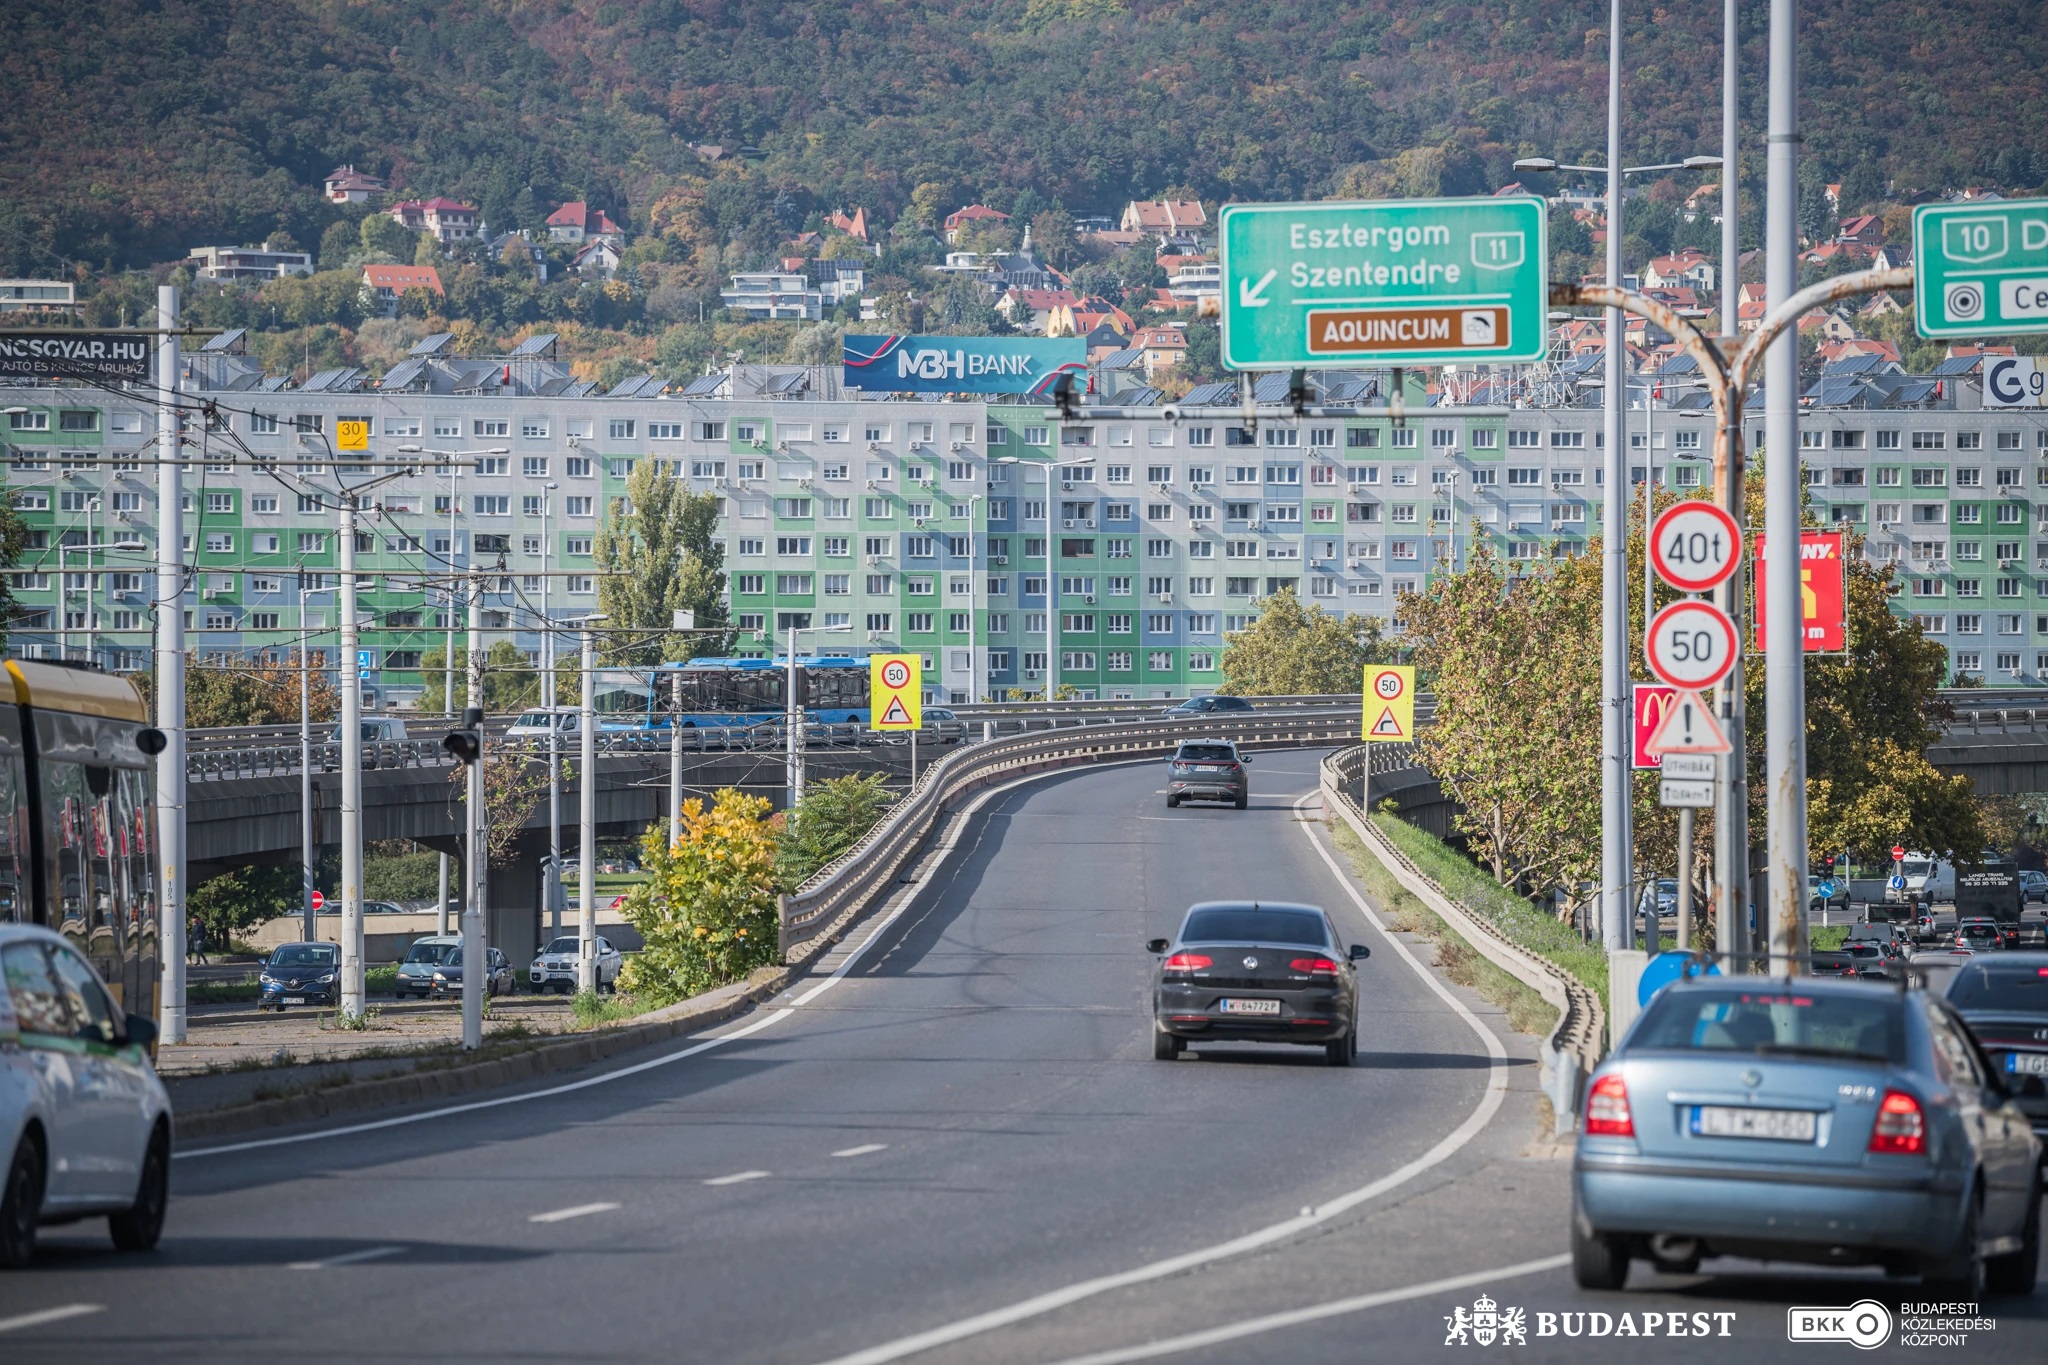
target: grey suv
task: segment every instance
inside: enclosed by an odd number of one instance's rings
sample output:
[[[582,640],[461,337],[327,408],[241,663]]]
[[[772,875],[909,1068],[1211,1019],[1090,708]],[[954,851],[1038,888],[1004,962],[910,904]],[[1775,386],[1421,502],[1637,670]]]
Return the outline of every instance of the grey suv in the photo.
[[[1240,753],[1235,742],[1203,740],[1181,742],[1171,761],[1166,803],[1169,808],[1176,807],[1184,800],[1232,801],[1239,810],[1248,806],[1248,775],[1245,770],[1250,761],[1249,756]]]

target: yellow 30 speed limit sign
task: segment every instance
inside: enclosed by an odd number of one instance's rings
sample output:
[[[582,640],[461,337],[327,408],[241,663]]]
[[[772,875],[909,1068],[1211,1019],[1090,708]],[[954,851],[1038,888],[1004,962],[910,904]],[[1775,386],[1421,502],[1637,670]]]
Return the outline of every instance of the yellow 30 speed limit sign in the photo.
[[[1414,670],[1412,666],[1376,665],[1364,669],[1363,738],[1368,742],[1407,742],[1414,738]]]
[[[344,419],[336,421],[336,448],[345,451],[367,451],[371,424],[368,419]]]
[[[921,725],[921,656],[913,654],[870,655],[870,730],[917,730]]]

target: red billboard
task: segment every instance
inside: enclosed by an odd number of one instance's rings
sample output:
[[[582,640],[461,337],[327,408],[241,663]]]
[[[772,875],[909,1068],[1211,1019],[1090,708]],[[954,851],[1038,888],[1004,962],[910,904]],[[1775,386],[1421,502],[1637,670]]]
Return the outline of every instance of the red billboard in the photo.
[[[1633,683],[1633,767],[1637,769],[1657,769],[1661,767],[1661,759],[1648,753],[1648,745],[1660,727],[1679,694],[1679,689],[1665,683]]]
[[[1841,531],[1801,531],[1800,568],[1804,651],[1829,653],[1846,651],[1846,535]],[[1765,646],[1767,564],[1765,536],[1759,534],[1754,537],[1753,579],[1754,585],[1754,649],[1762,653]]]

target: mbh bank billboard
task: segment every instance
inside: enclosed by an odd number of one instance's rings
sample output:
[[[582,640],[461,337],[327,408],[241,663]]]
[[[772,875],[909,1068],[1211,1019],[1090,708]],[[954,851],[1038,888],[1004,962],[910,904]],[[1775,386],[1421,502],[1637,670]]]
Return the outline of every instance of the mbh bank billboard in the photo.
[[[893,392],[1015,394],[1045,396],[1059,372],[1085,369],[1085,346],[1080,338],[941,336],[937,335],[847,336],[843,343],[843,385],[850,390]]]

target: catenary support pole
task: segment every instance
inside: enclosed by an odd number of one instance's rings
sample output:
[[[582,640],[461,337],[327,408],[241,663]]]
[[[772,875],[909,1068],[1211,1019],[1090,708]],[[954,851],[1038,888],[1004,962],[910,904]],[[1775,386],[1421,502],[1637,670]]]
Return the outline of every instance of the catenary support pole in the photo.
[[[356,554],[357,495],[345,490],[340,494],[338,563],[339,569],[338,614],[340,666],[340,857],[341,1015],[361,1017],[365,1007],[364,940],[362,914],[363,843],[362,834],[362,758],[361,685],[357,656],[358,642]]]
[[[582,771],[578,775],[580,800],[579,819],[579,924],[578,993],[595,992],[598,985],[595,954],[596,924],[595,896],[596,838],[595,650],[594,634],[588,621],[584,622],[581,637],[581,696],[579,730]]]
[[[1747,789],[1745,665],[1739,654],[1734,667],[1717,692],[1716,707],[1732,752],[1718,760],[1711,902],[1715,926],[1715,951],[1721,956],[1723,971],[1734,970],[1733,953],[1749,951],[1746,928],[1749,918],[1749,834]],[[1740,53],[1738,0],[1724,0],[1721,273],[1720,339],[1724,354],[1731,354],[1739,339],[1740,255],[1738,224],[1740,173]],[[1746,524],[1746,454],[1739,420],[1732,431],[1721,433],[1715,497],[1742,524]],[[1738,622],[1743,620],[1747,572],[1738,564],[1736,573],[1713,594],[1716,605]]]
[[[477,721],[478,755],[468,774],[465,807],[465,890],[461,925],[463,973],[461,1001],[463,1045],[467,1051],[482,1046],[482,1013],[488,974],[488,947],[484,921],[487,878],[487,791],[481,710],[483,706],[482,585],[476,566],[472,564],[467,581],[467,633],[466,704]]]
[[[177,409],[181,370],[179,339],[173,332],[179,325],[179,293],[175,285],[158,288],[156,374],[158,390],[157,441],[159,459],[156,590],[157,727],[165,736],[165,747],[156,760],[155,805],[161,868],[158,934],[163,958],[158,1028],[163,1043],[180,1043],[186,1040],[186,808],[185,657],[182,486],[182,446]]]
[[[683,778],[683,728],[680,722],[682,711],[683,675],[678,671],[672,676],[669,796],[669,836],[671,844],[681,837],[682,830]]]
[[[1766,570],[1766,721],[1767,919],[1772,975],[1800,975],[1806,937],[1804,911],[1807,857],[1805,722],[1803,683],[1803,615],[1799,558],[1801,511],[1798,397],[1800,392],[1796,327],[1785,330],[1765,356],[1766,549],[1776,566]],[[1798,213],[1797,0],[1772,0],[1770,14],[1769,114],[1766,285],[1768,306],[1784,304],[1798,288]]]
[[[1610,952],[1631,946],[1630,760],[1628,660],[1627,468],[1623,414],[1626,351],[1624,317],[1619,307],[1606,309],[1602,587],[1602,930],[1603,944]],[[1622,277],[1623,195],[1620,119],[1621,83],[1621,0],[1610,0],[1606,283],[1618,289]]]
[[[307,628],[307,596],[304,565],[301,561],[299,579],[299,601],[300,647],[299,672],[301,716],[300,728],[301,772],[301,849],[302,941],[312,942],[318,939],[316,911],[313,902],[316,863],[311,750],[310,693],[310,632]]]

